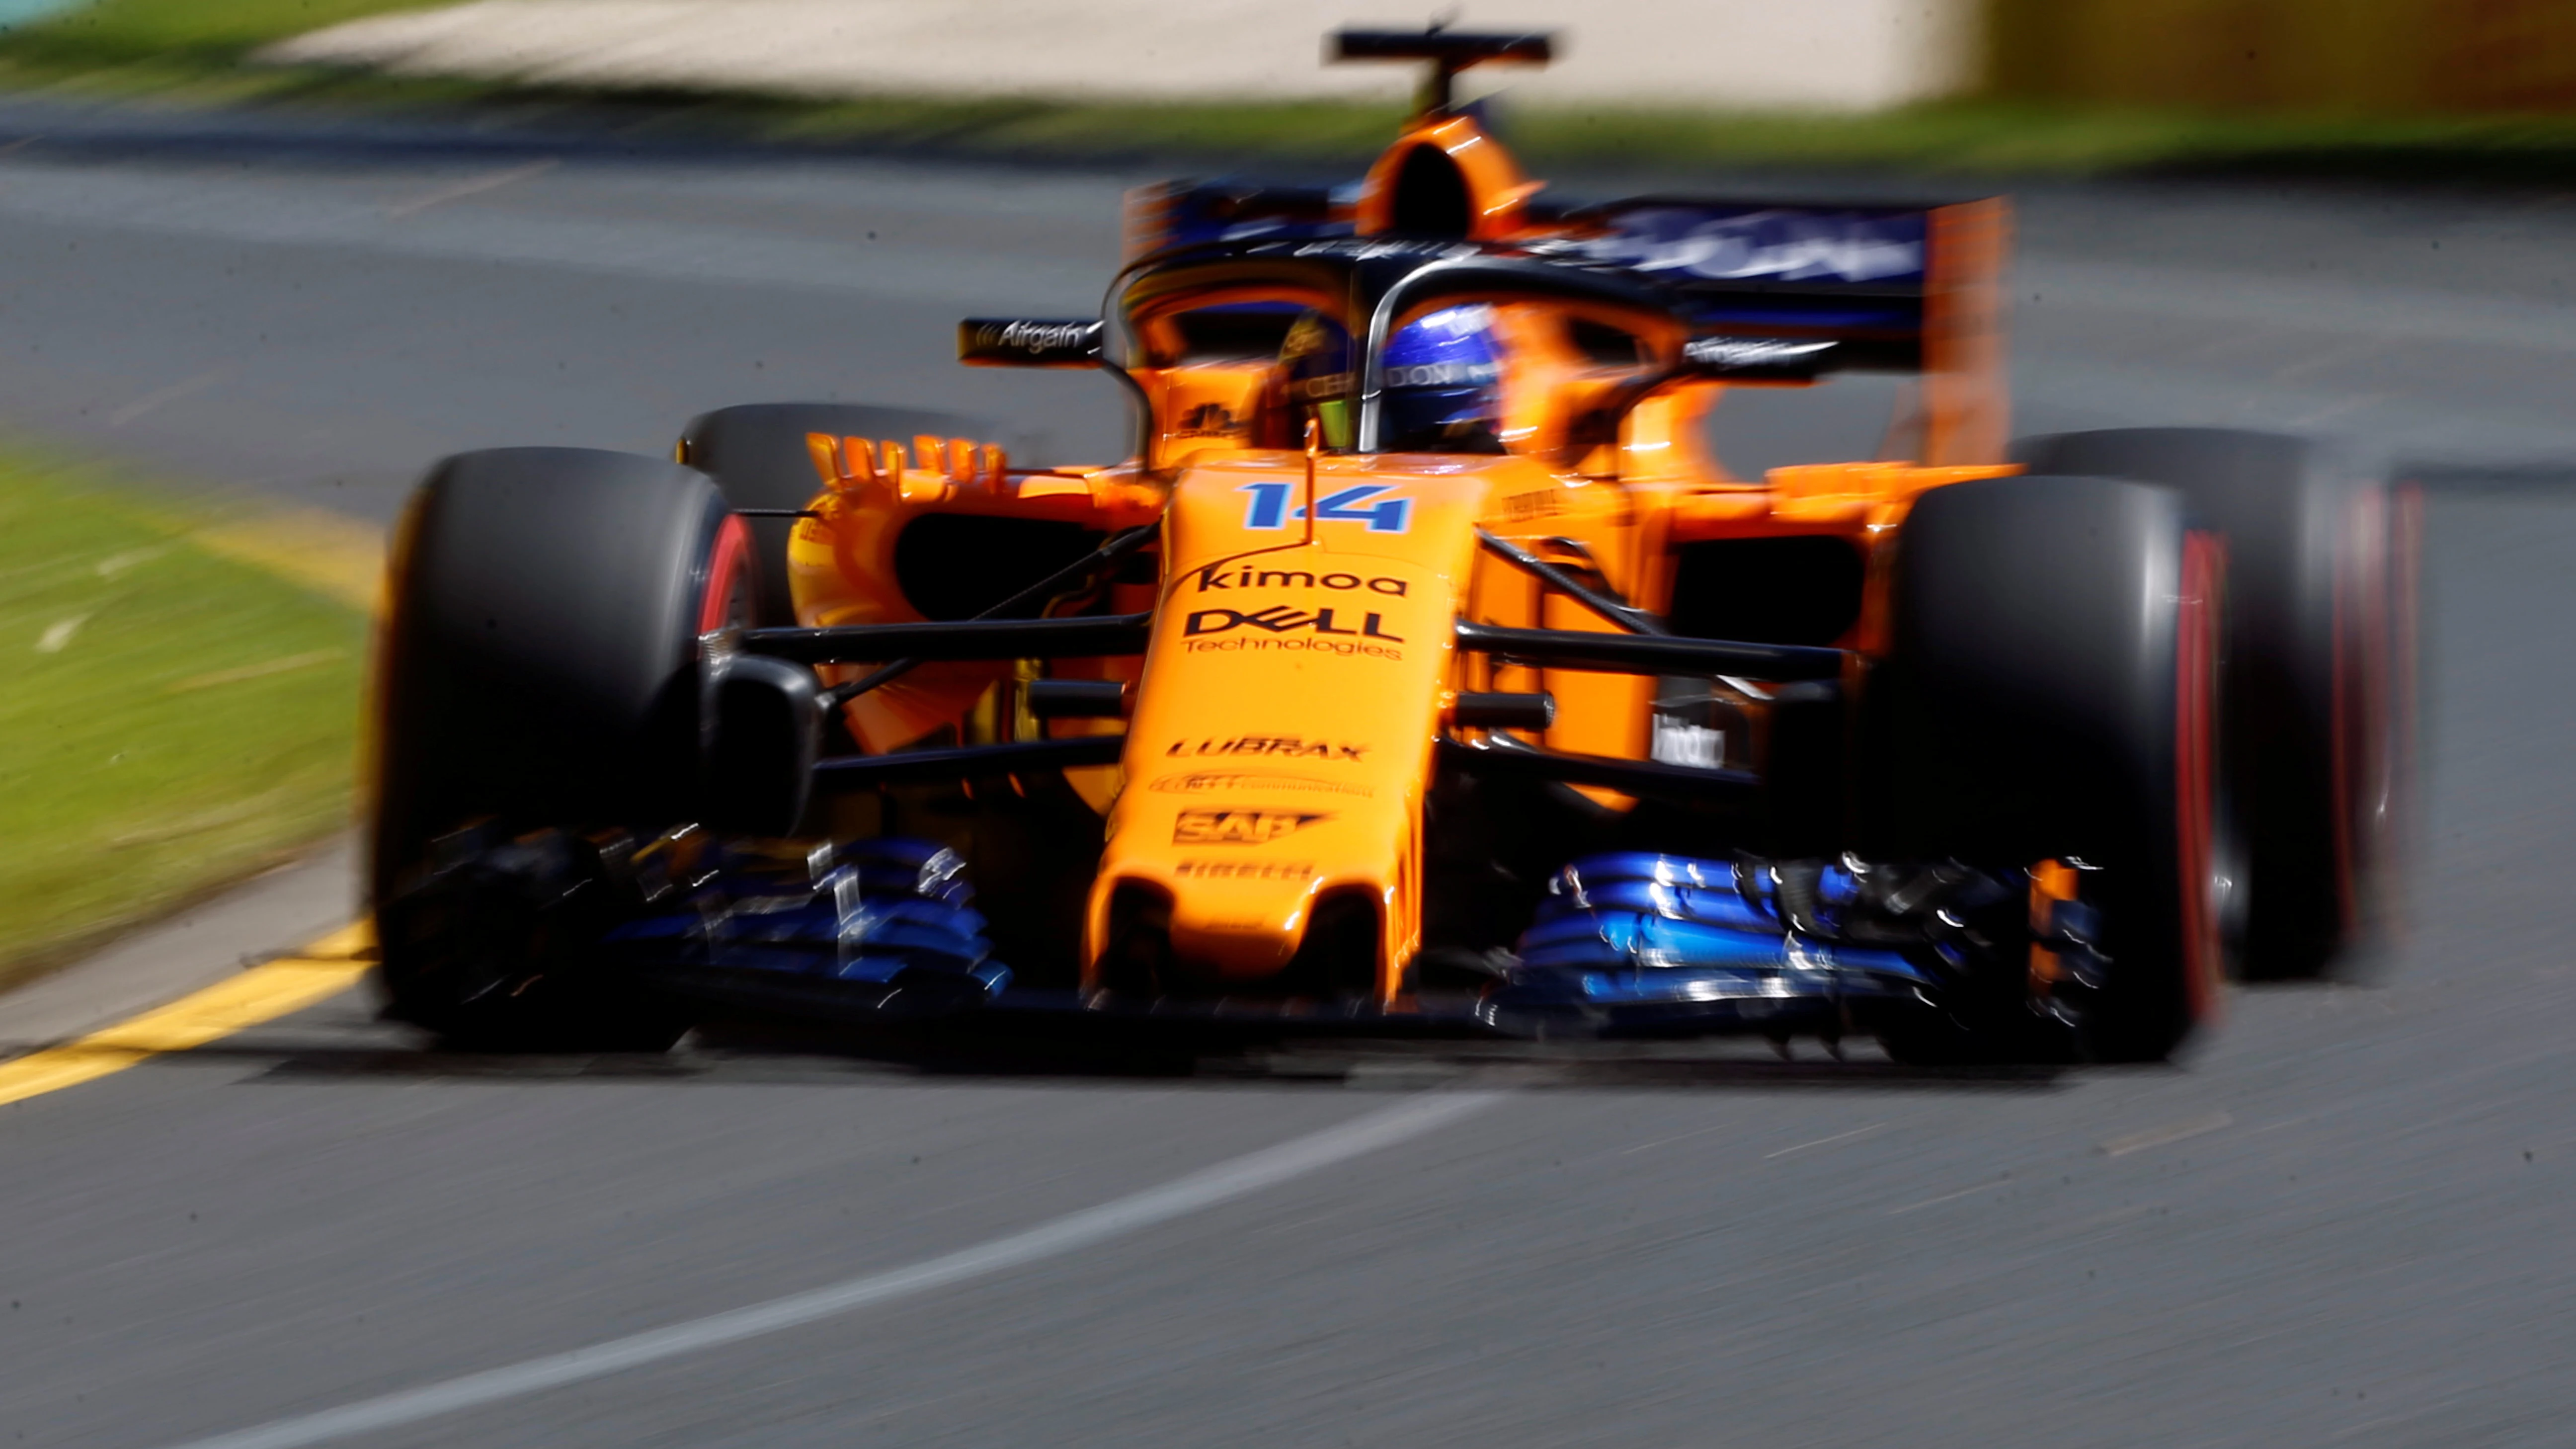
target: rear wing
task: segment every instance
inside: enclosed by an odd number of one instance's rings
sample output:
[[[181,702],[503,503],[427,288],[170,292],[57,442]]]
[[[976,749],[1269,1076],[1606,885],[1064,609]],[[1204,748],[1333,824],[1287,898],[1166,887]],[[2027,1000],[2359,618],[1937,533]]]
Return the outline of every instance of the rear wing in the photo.
[[[1835,340],[1839,367],[1920,374],[1915,461],[1938,467],[2001,461],[2010,427],[2003,376],[2001,273],[2009,246],[2010,206],[2000,199],[1920,205],[1830,205],[1674,197],[1649,197],[1571,209],[1530,208],[1522,232],[1497,248],[1589,268],[1615,269],[1652,282],[1696,329],[1723,336]],[[1199,247],[1352,237],[1357,234],[1357,186],[1331,188],[1169,181],[1131,189],[1124,200],[1127,262]]]
[[[1122,194],[1123,265],[1151,256],[1195,247],[1242,242],[1302,240],[1355,236],[1356,183],[1330,188],[1174,180],[1132,187]]]
[[[1680,310],[1701,330],[1725,335],[1835,340],[1843,366],[1920,374],[1918,461],[1934,467],[2001,461],[2009,433],[2008,392],[2003,375],[2001,272],[2009,249],[2010,204],[1998,198],[1951,204],[1846,206],[1649,197],[1565,213],[1531,249],[1621,268],[1656,280],[1678,297]]]

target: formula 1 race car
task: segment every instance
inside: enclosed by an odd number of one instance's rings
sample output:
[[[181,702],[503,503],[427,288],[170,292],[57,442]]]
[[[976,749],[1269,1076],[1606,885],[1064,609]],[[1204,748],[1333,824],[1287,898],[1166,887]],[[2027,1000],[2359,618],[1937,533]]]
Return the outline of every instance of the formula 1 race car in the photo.
[[[468,452],[436,465],[399,528],[376,692],[372,881],[390,1012],[469,1047],[661,1049],[706,1015],[747,1011],[864,1022],[989,1011],[1516,1032],[1875,1037],[1900,1061],[2157,1060],[2213,1018],[2225,973],[2314,975],[2368,933],[2403,780],[2411,589],[2403,498],[2300,439],[2211,429],[2114,431],[2007,441],[1998,305],[2005,204],[1817,205],[1676,197],[1551,206],[1450,85],[1468,65],[1544,62],[1546,36],[1341,33],[1339,56],[1430,62],[1422,108],[1355,187],[1168,183],[1127,195],[1127,254],[1101,318],[967,320],[959,354],[971,366],[1104,369],[1132,395],[1134,455],[1112,465],[1024,467],[996,443],[899,411],[833,404],[734,406],[694,419],[670,460],[562,448]],[[1728,389],[1803,387],[1855,370],[1913,377],[1890,460],[1823,462],[1734,478],[1708,451],[1703,418]]]

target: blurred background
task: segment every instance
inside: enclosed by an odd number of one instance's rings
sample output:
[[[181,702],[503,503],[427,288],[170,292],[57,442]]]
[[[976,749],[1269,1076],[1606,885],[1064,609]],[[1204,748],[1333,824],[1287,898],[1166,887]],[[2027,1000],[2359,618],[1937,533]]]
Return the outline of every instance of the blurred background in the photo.
[[[1172,174],[1346,179],[1390,137],[1413,80],[1404,67],[1322,67],[1321,37],[1343,23],[1557,30],[1561,65],[1476,77],[1531,169],[1571,196],[2014,197],[2013,368],[2017,430],[2207,423],[2314,434],[2414,488],[2423,523],[2421,783],[2406,932],[2335,982],[2236,989],[2225,1028],[2178,1068],[1967,1079],[1705,1052],[1535,1056],[1342,1048],[1154,1068],[887,1056],[497,1064],[434,1059],[350,993],[205,1049],[0,1112],[0,1424],[28,1444],[168,1445],[926,1259],[1449,1085],[1508,1094],[1436,1135],[1115,1244],[893,1308],[367,1440],[509,1444],[1093,1443],[2540,1444],[2564,1437],[2576,1121],[2557,1013],[2576,1012],[2576,777],[2564,750],[2576,669],[2576,5],[2562,0],[1481,0],[1441,12],[1344,0],[0,0],[0,987],[0,1052],[203,983],[349,920],[348,807],[369,613],[386,530],[431,460],[466,447],[555,443],[663,453],[692,414],[740,402],[838,399],[1006,418],[1024,455],[1098,459],[1116,450],[1124,404],[1104,379],[956,369],[958,316],[1087,314],[1118,258],[1120,190]],[[1735,471],[1878,451],[1890,398],[1857,382],[1728,400],[1711,421]]]

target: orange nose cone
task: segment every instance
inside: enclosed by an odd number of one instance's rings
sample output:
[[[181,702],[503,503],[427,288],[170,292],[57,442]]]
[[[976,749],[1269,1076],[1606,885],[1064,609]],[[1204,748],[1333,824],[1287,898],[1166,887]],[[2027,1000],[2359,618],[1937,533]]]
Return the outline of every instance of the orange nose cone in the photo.
[[[1127,736],[1124,789],[1115,806],[1093,898],[1091,956],[1106,951],[1112,901],[1132,886],[1168,903],[1169,971],[1182,985],[1241,987],[1289,968],[1318,916],[1346,897],[1367,900],[1379,920],[1381,993],[1420,929],[1414,869],[1444,690],[1450,686],[1459,591],[1475,552],[1474,523],[1492,489],[1546,485],[1545,472],[1518,458],[1412,459],[1398,467],[1378,458],[1332,455],[1314,459],[1287,452],[1233,455],[1181,475],[1165,514],[1165,582]]]

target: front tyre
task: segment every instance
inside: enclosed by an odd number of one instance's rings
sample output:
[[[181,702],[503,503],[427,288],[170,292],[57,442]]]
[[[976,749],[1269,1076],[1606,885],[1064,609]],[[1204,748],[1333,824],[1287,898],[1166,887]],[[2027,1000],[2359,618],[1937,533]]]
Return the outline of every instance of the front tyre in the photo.
[[[1901,527],[1891,591],[1892,651],[1871,688],[1872,835],[1889,859],[1957,860],[2016,869],[2075,862],[2095,961],[2063,981],[2008,955],[2009,979],[1969,982],[1946,1003],[1948,1018],[1890,1032],[1890,1051],[1912,1060],[2077,1055],[2100,1061],[2162,1060],[2218,1011],[2220,962],[2214,853],[2216,606],[2222,560],[2214,541],[2186,530],[2181,500],[2169,490],[2099,479],[2027,477],[1961,483],[1924,494]]]
[[[390,563],[390,607],[378,669],[369,877],[385,952],[380,977],[391,1013],[466,1046],[667,1047],[684,1025],[597,982],[584,949],[602,905],[601,843],[696,817],[706,653],[749,619],[754,578],[747,533],[705,476],[661,460],[588,450],[536,448],[465,453],[439,462],[410,504]]]
[[[2403,774],[2400,750],[2412,689],[2396,665],[2404,537],[2390,528],[2392,492],[2311,440],[2251,431],[2165,428],[2113,430],[2034,437],[2015,444],[2014,456],[2037,472],[2125,478],[2180,491],[2194,525],[2216,531],[2228,551],[2220,742],[2230,794],[2222,827],[2243,850],[2240,968],[2248,977],[2282,979],[2320,976],[2370,935],[2374,889],[2392,864],[2401,827],[2394,806]]]

